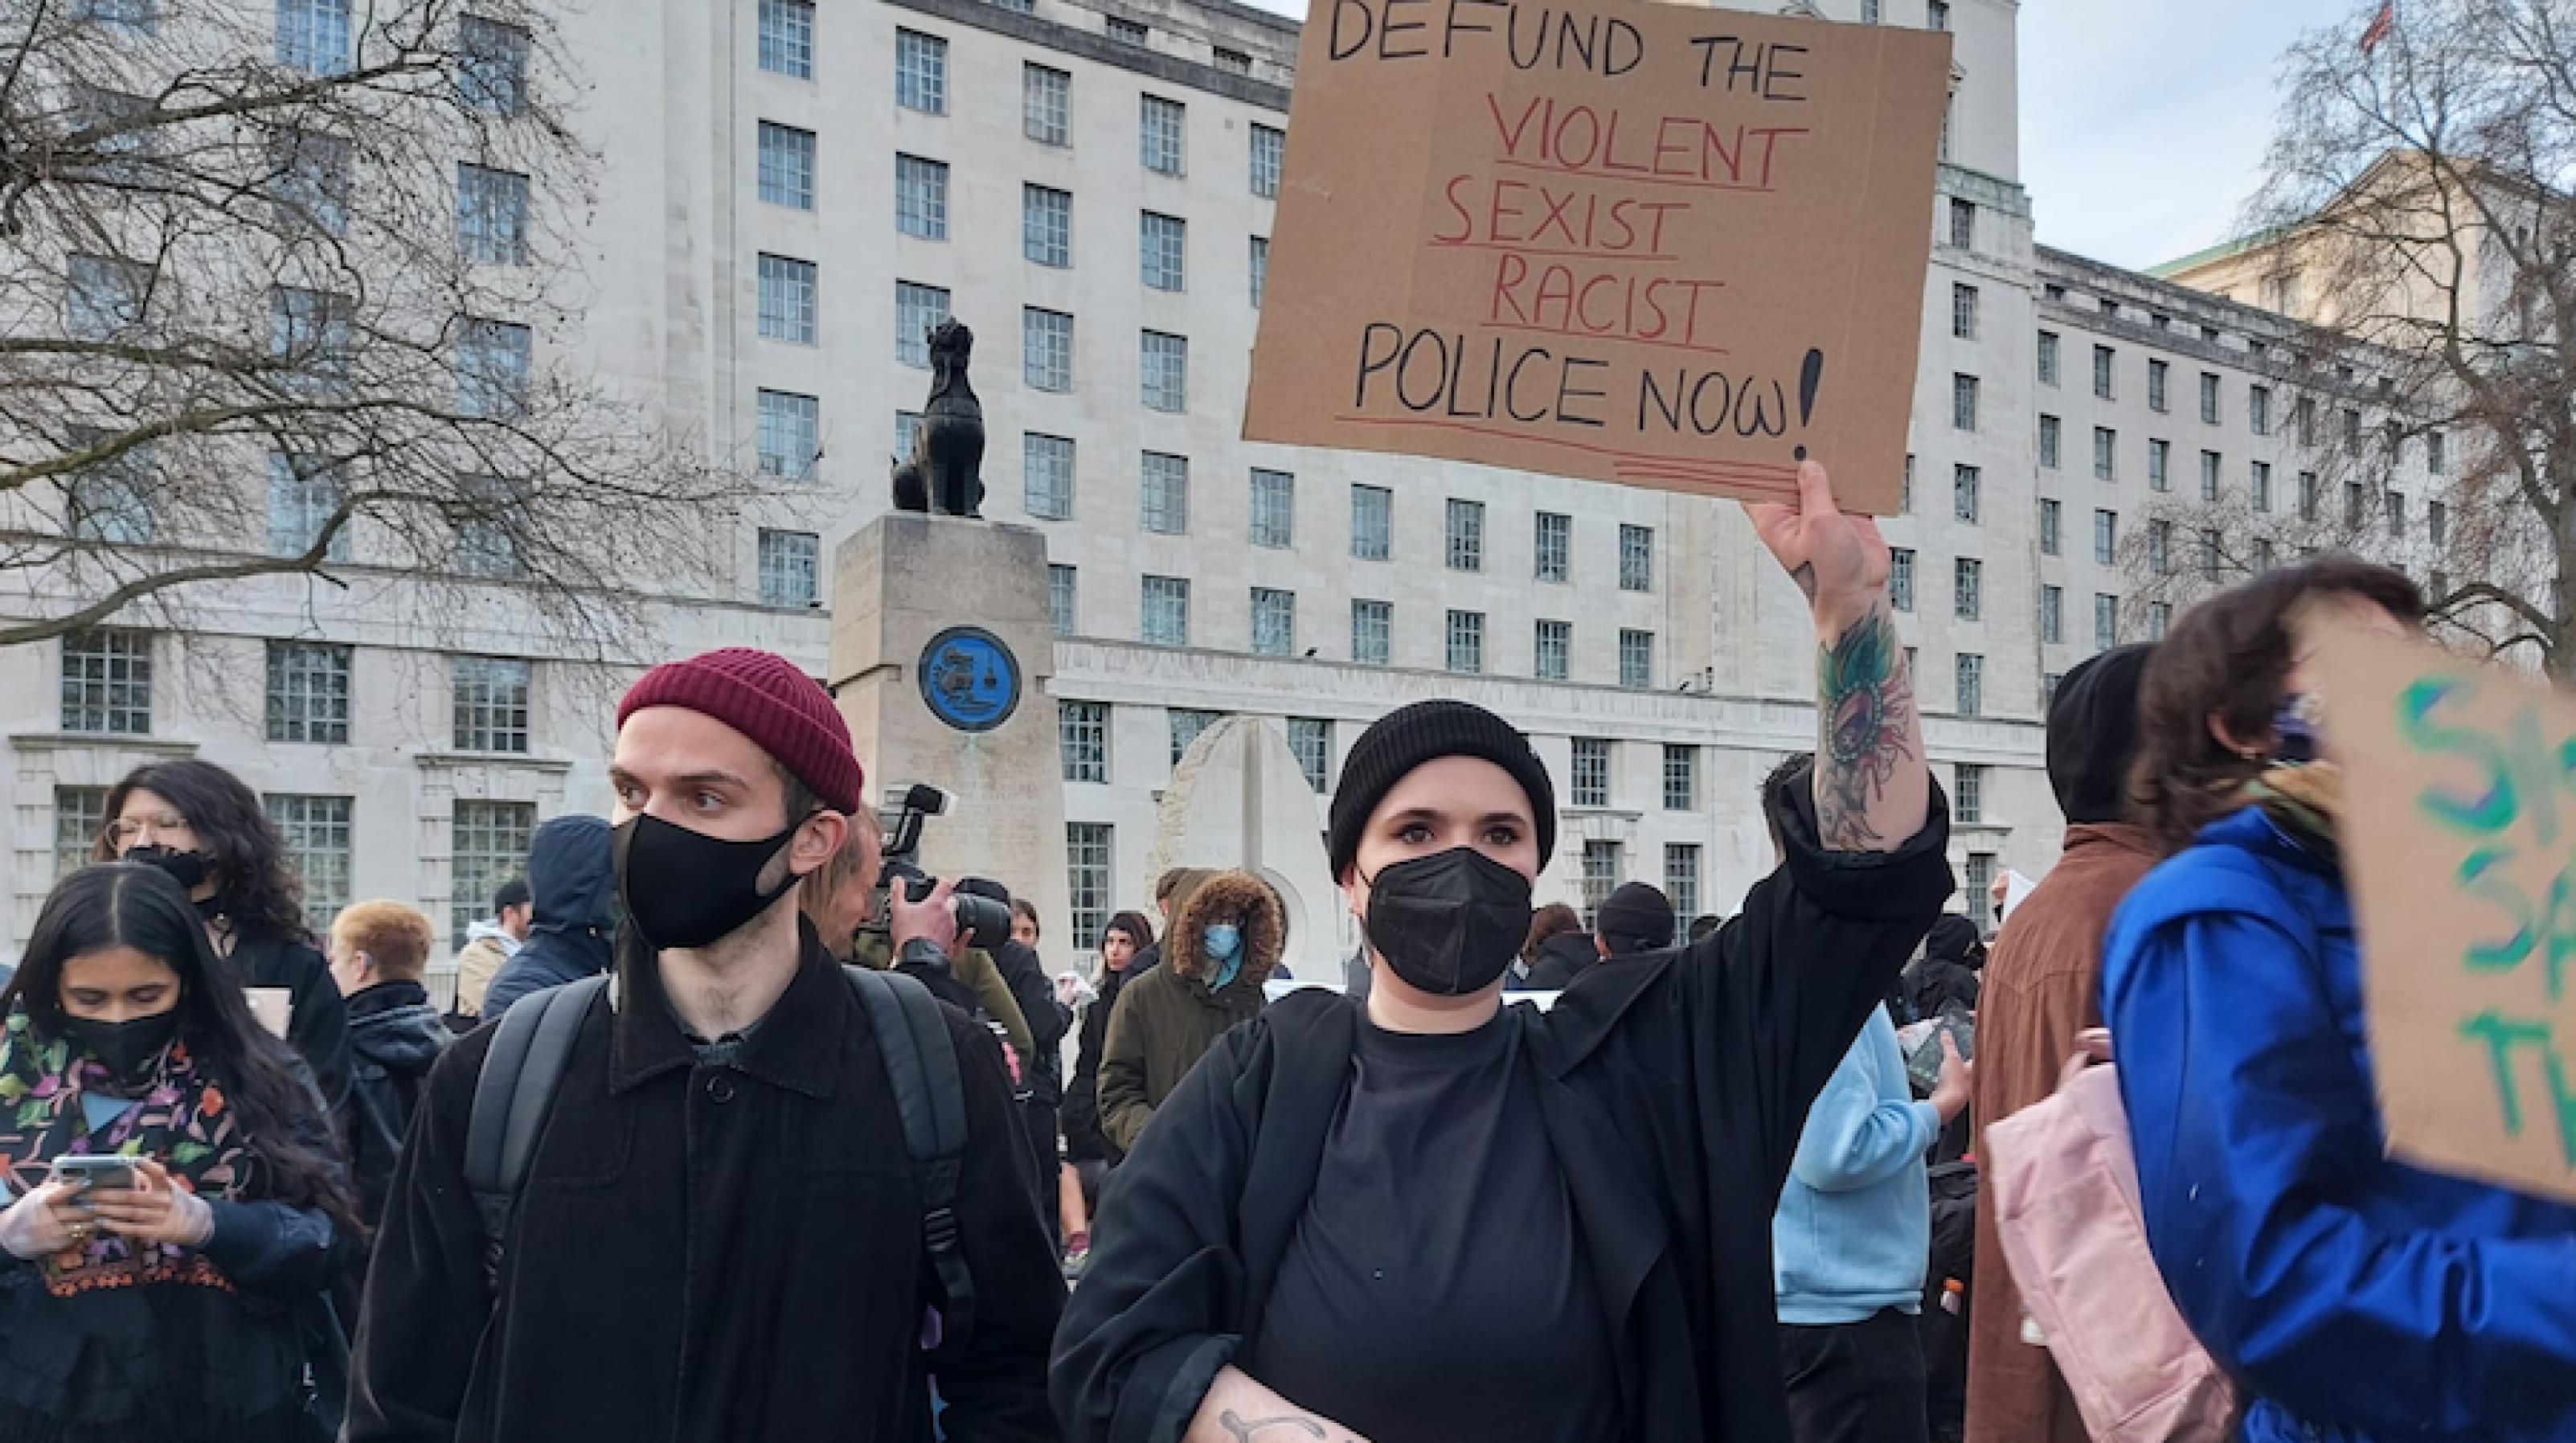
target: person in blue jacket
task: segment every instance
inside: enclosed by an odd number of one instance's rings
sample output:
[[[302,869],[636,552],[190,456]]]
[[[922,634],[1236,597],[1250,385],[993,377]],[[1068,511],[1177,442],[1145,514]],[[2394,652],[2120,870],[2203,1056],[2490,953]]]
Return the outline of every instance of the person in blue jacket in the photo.
[[[528,938],[494,978],[485,995],[481,1020],[487,1024],[500,1018],[520,997],[609,970],[617,921],[611,831],[605,819],[575,813],[547,820],[532,836],[527,871],[532,894],[533,918]]]
[[[2294,622],[2310,606],[2400,635],[2420,624],[2422,598],[2402,574],[2350,560],[2328,560],[2268,574],[2198,605],[2161,644],[2144,678],[2132,807],[2169,855],[2116,912],[2104,947],[2103,1007],[2116,1044],[2150,1247],[2180,1313],[2244,1392],[2246,1443],[2355,1443],[2416,1437],[2504,1442],[2576,1437],[2576,1209],[2390,1160],[2377,1105],[2351,903],[2335,837],[2343,777],[2320,753],[2314,682]]]

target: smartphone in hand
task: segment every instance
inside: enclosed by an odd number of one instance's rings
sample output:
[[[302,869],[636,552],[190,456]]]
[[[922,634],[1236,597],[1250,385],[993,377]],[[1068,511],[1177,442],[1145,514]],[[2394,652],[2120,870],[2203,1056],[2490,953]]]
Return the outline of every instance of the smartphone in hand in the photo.
[[[104,1188],[130,1190],[138,1188],[141,1180],[133,1157],[122,1155],[67,1155],[53,1160],[52,1175],[56,1180],[77,1181],[84,1190]]]

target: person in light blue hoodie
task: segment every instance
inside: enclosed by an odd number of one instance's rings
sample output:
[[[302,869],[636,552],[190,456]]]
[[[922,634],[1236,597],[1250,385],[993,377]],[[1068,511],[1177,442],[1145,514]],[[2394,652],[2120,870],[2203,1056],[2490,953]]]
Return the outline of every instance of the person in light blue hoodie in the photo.
[[[1929,1255],[1930,1221],[1926,1151],[1969,1102],[1970,1070],[1945,1031],[1942,1074],[1929,1101],[1914,1101],[1895,1026],[1883,1005],[1874,1011],[1809,1112],[1773,1222],[1775,1292],[1784,1371],[1796,1443],[1924,1443],[1928,1436],[1925,1359],[1917,1326]]]

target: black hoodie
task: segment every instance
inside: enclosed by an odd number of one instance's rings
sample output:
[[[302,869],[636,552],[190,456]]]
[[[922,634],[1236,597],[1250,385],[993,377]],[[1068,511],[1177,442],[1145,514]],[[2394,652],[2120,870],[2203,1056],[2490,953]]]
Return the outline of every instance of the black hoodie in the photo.
[[[481,1018],[487,1024],[498,1019],[519,997],[609,970],[617,915],[609,824],[601,818],[569,814],[546,822],[532,837],[527,872],[533,898],[530,938],[496,975],[486,994]]]
[[[392,980],[363,989],[346,999],[352,1066],[351,1095],[355,1119],[349,1146],[364,1219],[372,1228],[380,1218],[386,1193],[423,1082],[432,1064],[454,1038],[421,983],[415,980]]]

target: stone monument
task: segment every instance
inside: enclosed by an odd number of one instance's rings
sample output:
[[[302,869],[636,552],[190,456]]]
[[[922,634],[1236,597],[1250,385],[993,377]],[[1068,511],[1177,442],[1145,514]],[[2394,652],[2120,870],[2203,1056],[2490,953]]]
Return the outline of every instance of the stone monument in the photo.
[[[911,783],[933,783],[955,796],[954,810],[925,827],[921,865],[939,877],[981,876],[997,880],[1038,907],[1044,934],[1040,952],[1059,968],[1072,962],[1063,796],[1057,717],[1046,693],[1054,662],[1045,537],[1038,530],[977,520],[984,425],[967,375],[972,332],[951,320],[930,334],[935,380],[914,456],[894,469],[895,510],[863,526],[836,551],[829,685],[846,720],[878,806]]]
[[[1161,795],[1143,877],[1149,880],[1176,866],[1245,870],[1264,879],[1281,898],[1288,923],[1283,959],[1301,981],[1341,982],[1341,962],[1355,939],[1355,930],[1341,924],[1348,911],[1330,873],[1319,800],[1282,731],[1265,719],[1228,715],[1203,730],[1183,755]]]

